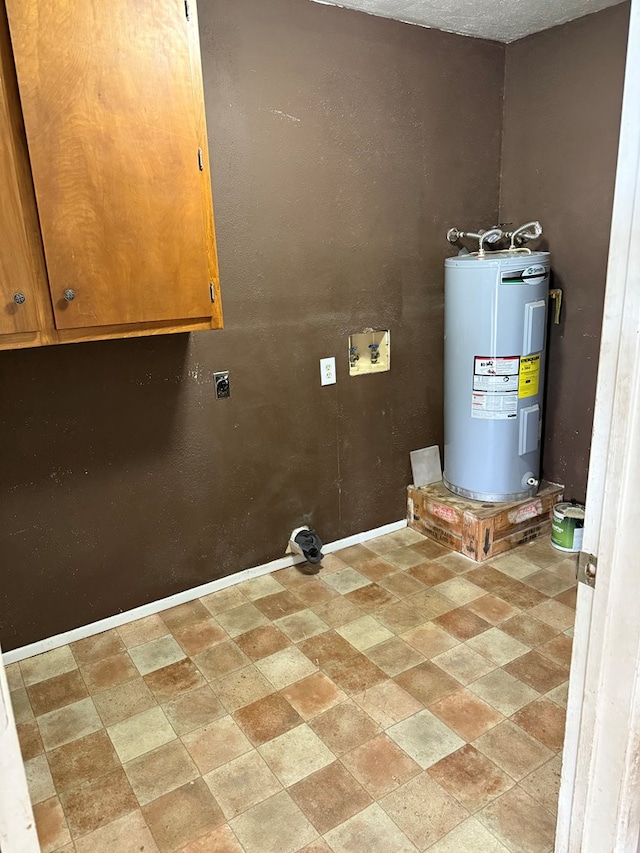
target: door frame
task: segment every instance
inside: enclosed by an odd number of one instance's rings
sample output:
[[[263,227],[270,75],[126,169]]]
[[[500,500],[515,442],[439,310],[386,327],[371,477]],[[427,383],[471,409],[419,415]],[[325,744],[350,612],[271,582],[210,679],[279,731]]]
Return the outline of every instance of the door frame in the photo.
[[[40,848],[17,732],[7,679],[0,648],[0,848],[3,853],[40,853]]]
[[[555,853],[637,853],[640,836],[640,621],[637,610],[640,599],[640,455],[640,0],[632,0],[623,104],[594,419],[586,504],[583,551],[598,556],[596,589],[579,583]]]

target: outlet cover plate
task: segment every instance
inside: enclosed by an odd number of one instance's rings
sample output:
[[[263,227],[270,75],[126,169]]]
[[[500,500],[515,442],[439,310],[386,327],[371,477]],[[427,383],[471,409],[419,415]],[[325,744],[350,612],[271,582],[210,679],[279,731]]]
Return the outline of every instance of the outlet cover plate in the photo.
[[[213,373],[215,394],[217,399],[228,398],[230,397],[230,390],[229,371],[220,371]]]
[[[320,367],[321,385],[328,385],[336,383],[336,368],[335,357],[329,357],[320,359]]]

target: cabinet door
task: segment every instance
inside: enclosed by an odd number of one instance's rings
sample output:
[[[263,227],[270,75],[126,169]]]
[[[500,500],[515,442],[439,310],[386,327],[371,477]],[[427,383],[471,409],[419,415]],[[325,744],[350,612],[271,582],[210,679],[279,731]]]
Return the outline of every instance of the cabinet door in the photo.
[[[35,281],[20,191],[21,172],[18,158],[25,156],[23,140],[19,140],[16,120],[19,116],[13,71],[13,64],[3,19],[4,12],[0,9],[0,183],[2,198],[0,205],[0,335],[36,331],[39,326],[35,289]]]
[[[57,329],[68,329],[212,317],[207,255],[208,241],[202,183],[210,178],[201,168],[198,114],[202,99],[192,82],[189,28],[193,25],[181,0],[8,0],[7,8]]]

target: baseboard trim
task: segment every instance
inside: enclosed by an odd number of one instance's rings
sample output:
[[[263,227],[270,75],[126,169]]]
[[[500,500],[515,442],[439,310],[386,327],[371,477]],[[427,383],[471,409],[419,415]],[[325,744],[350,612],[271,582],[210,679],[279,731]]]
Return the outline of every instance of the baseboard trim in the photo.
[[[247,580],[289,567],[304,561],[303,556],[293,555],[284,557],[184,591],[173,595],[45,639],[7,652],[2,655],[3,663],[7,665],[120,626],[231,586]],[[407,524],[406,518],[371,530],[349,536],[323,546],[323,552],[327,554],[406,528]]]

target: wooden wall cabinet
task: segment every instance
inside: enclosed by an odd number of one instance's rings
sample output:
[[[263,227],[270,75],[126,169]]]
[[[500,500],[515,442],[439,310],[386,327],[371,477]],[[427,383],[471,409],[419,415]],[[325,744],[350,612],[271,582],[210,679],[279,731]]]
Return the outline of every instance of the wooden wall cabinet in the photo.
[[[196,8],[193,0],[6,0],[6,18],[0,19],[0,179],[8,191],[0,215],[0,348],[215,328],[222,325]]]

